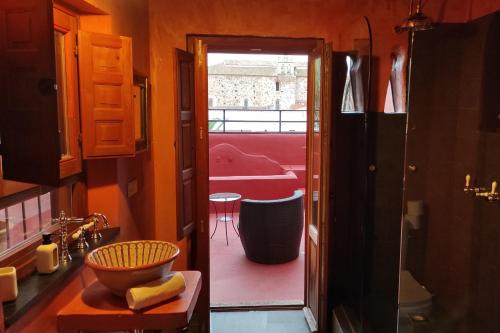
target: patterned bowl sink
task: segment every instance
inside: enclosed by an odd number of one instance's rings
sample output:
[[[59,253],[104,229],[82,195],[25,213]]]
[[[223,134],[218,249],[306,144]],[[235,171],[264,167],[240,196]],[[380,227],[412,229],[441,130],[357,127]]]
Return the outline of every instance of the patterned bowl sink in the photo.
[[[99,281],[116,295],[123,296],[128,288],[160,278],[169,272],[175,259],[179,254],[180,250],[176,245],[168,242],[149,240],[141,240],[116,243],[100,247],[95,249],[88,254],[85,259],[85,263],[94,271]]]

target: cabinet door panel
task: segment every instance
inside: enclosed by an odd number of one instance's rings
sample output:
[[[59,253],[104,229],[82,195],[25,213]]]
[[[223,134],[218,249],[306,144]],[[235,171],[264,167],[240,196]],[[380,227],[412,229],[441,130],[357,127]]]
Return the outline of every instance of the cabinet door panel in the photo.
[[[59,170],[60,150],[59,143],[55,64],[52,7],[52,0],[5,0],[0,2],[0,97],[2,101],[0,112],[1,152],[3,163],[3,178],[11,180],[52,185],[56,185],[59,180]]]
[[[132,105],[132,73],[131,38],[79,31],[79,54],[80,88],[83,147],[83,158],[97,158],[121,156],[134,156],[135,149],[134,115]]]

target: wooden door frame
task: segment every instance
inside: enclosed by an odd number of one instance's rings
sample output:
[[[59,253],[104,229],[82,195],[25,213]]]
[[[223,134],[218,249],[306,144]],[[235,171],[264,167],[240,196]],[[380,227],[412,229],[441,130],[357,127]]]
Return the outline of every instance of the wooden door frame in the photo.
[[[330,244],[329,234],[330,222],[330,207],[329,203],[330,183],[330,163],[331,113],[331,85],[332,43],[322,43],[310,55],[308,62],[308,110],[312,110],[308,114],[307,147],[312,147],[314,138],[314,110],[315,80],[310,80],[314,75],[314,57],[321,59],[321,71],[320,86],[321,90],[320,107],[320,168],[319,173],[321,177],[319,187],[318,216],[319,222],[315,229],[317,239],[314,243],[320,253],[317,259],[318,289],[318,314],[317,323],[311,310],[308,306],[309,301],[305,298],[304,312],[310,331],[329,332],[328,309],[328,288],[330,269],[328,265]],[[308,156],[306,170],[308,180],[313,178],[313,149],[307,149]],[[312,211],[306,210],[306,252],[310,245],[308,221],[312,219]],[[308,195],[308,201],[306,207],[313,207],[313,185],[310,181],[306,186]],[[307,296],[307,282],[311,277],[306,276],[305,283],[305,292]],[[310,264],[310,256],[306,256],[306,265]],[[310,271],[306,267],[306,274]]]
[[[209,240],[209,211],[208,207],[209,185],[208,118],[208,66],[206,56],[208,52],[213,53],[277,54],[287,54],[291,55],[305,54],[309,55],[318,45],[325,46],[324,38],[296,38],[224,35],[190,34],[186,36],[186,49],[195,55],[195,62],[194,69],[195,75],[195,129],[197,133],[196,148],[196,179],[197,185],[196,226],[195,239],[193,245],[193,250],[197,269],[201,270],[204,277],[203,285],[199,300],[199,309],[206,313],[199,314],[207,320],[210,307],[210,283],[209,279],[210,267]],[[279,308],[283,306],[255,306],[254,309],[261,309]],[[306,271],[304,277],[304,303],[306,300]],[[308,241],[308,230],[305,226],[305,240]],[[327,282],[326,278],[321,281],[322,285]],[[307,268],[308,260],[306,255],[305,266]],[[226,309],[231,310],[241,309],[239,307]],[[305,133],[308,137],[309,127]],[[304,216],[308,216],[307,210]],[[308,107],[307,113],[311,112]]]

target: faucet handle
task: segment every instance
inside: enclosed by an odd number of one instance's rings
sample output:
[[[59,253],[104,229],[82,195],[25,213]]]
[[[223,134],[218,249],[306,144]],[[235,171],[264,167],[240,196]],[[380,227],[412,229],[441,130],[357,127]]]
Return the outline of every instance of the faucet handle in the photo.
[[[103,224],[103,228],[105,228],[106,229],[110,227],[109,222],[106,216],[102,213],[95,213],[95,215],[96,215],[102,220]]]
[[[498,185],[497,181],[493,181],[492,183],[491,190],[487,198],[489,202],[500,202],[500,195],[497,191],[497,187]]]
[[[470,186],[471,177],[470,174],[466,174],[465,179],[465,183],[464,192],[467,193],[471,192],[472,190]]]
[[[489,194],[495,195],[493,194],[498,194],[496,190],[498,185],[497,181],[493,181],[491,187],[491,193]]]
[[[471,178],[470,174],[466,174],[465,179],[465,188],[468,188],[466,189],[470,188],[470,182]]]
[[[99,218],[97,214],[92,214],[90,218],[90,220],[93,225],[93,229],[91,237],[92,240],[96,241],[101,239],[102,238],[102,234],[99,232],[98,228]]]

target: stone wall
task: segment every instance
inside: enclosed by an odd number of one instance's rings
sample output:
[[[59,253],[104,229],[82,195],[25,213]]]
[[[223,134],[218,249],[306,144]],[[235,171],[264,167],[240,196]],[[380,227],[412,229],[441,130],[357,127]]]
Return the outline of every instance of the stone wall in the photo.
[[[307,63],[282,62],[278,56],[276,61],[259,62],[230,60],[209,67],[208,83],[209,91],[209,108],[272,110],[279,109],[305,109],[307,94]]]

